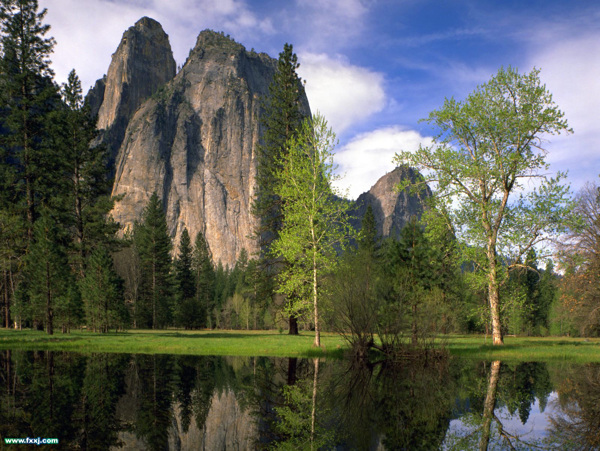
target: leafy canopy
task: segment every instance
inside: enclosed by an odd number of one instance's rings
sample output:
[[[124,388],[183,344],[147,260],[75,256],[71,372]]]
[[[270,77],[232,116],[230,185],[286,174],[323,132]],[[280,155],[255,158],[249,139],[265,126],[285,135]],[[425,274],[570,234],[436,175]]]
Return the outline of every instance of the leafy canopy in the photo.
[[[423,183],[432,183],[437,187],[435,200],[447,216],[457,235],[470,245],[482,248],[492,246],[497,253],[507,256],[514,262],[527,254],[528,250],[564,228],[563,218],[568,217],[571,207],[569,187],[563,184],[567,173],[559,172],[553,177],[548,175],[547,151],[543,148],[544,136],[571,131],[563,114],[552,100],[552,95],[540,81],[538,68],[524,75],[509,67],[501,70],[488,82],[479,87],[462,102],[447,98],[442,108],[431,112],[426,121],[438,130],[431,146],[421,146],[415,154],[405,151],[396,154],[394,162],[416,167],[426,175]]]

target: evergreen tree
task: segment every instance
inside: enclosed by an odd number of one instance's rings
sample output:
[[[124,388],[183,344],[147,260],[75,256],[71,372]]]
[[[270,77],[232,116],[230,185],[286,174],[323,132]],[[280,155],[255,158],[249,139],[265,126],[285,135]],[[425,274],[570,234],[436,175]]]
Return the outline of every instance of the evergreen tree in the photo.
[[[195,275],[192,267],[193,263],[193,249],[187,228],[184,228],[180,240],[178,256],[174,263],[174,271],[177,307],[176,308],[176,321],[178,326],[182,326],[187,329],[198,328],[203,324],[203,319],[201,316],[201,309],[196,297],[196,285]]]
[[[362,220],[361,226],[361,230],[358,242],[359,249],[363,249],[373,254],[377,248],[378,242],[378,238],[375,218],[373,212],[372,207],[369,203],[366,210]]]
[[[59,231],[56,223],[46,211],[34,224],[34,241],[31,245],[26,260],[26,271],[27,283],[20,286],[21,290],[27,290],[23,299],[29,299],[28,317],[36,324],[44,324],[48,334],[52,334],[54,330],[55,311],[68,310],[62,307],[71,303],[70,297],[75,295],[69,288],[74,284],[63,245],[59,240]]]
[[[53,75],[48,58],[55,43],[53,39],[44,37],[51,27],[42,23],[46,14],[45,9],[38,13],[38,0],[3,0],[0,4],[0,18],[1,22],[0,35],[1,54],[0,63],[0,103],[2,107],[0,113],[0,127],[2,178],[2,200],[11,204],[23,212],[26,219],[28,243],[33,242],[33,226],[37,216],[36,212],[40,196],[46,196],[54,188],[45,183],[47,177],[54,173],[55,157],[53,149],[47,147],[47,126],[48,113],[58,105],[59,100],[56,87],[51,79]]]
[[[400,298],[400,302],[408,311],[404,314],[410,319],[411,339],[413,345],[418,344],[418,339],[423,336],[426,331],[423,326],[424,312],[420,307],[426,300],[427,296],[439,282],[439,255],[426,238],[422,225],[413,216],[401,231],[398,242],[390,242],[387,251],[387,259],[386,266],[394,288],[395,295]],[[431,312],[427,312],[427,316],[431,316]]]
[[[84,105],[80,80],[73,69],[62,91],[64,107],[52,114],[52,135],[55,147],[60,148],[61,177],[56,185],[61,194],[53,200],[57,210],[64,212],[65,216],[64,221],[72,231],[72,240],[76,251],[77,259],[75,266],[80,275],[83,275],[86,259],[91,249],[100,244],[106,245],[111,241],[118,228],[108,213],[112,208],[114,203],[110,196],[111,185],[108,177],[107,164],[107,152],[105,147],[89,147],[97,133],[95,121],[91,117],[88,106]]]
[[[262,277],[259,282],[259,298],[272,299],[275,291],[274,281],[280,264],[272,255],[271,250],[272,244],[278,237],[283,224],[281,199],[275,191],[279,182],[278,176],[287,153],[286,144],[291,137],[295,135],[303,119],[301,101],[304,90],[301,80],[296,72],[299,64],[292,45],[286,43],[283,50],[279,55],[278,65],[272,82],[269,87],[269,96],[264,105],[265,110],[261,123],[264,131],[257,155],[257,185],[252,210],[259,224],[254,233],[260,247],[260,264]],[[289,321],[290,334],[298,334],[297,317],[292,314]]]
[[[203,327],[208,326],[213,328],[213,321],[207,322],[211,316],[214,308],[215,292],[215,271],[212,264],[207,244],[202,232],[198,232],[195,241],[192,259],[192,268],[194,272],[196,285],[195,289],[196,305],[198,306],[199,318],[198,326]]]
[[[143,326],[155,329],[167,326],[171,320],[172,287],[171,272],[171,258],[170,253],[172,246],[171,239],[168,232],[165,214],[157,194],[154,192],[143,212],[141,224],[137,224],[134,228],[134,239],[136,248],[139,254],[141,270],[141,281],[139,305],[136,322],[138,326]]]
[[[123,281],[115,272],[112,258],[106,247],[101,246],[94,250],[90,255],[85,276],[80,283],[85,312],[87,326],[94,331],[107,332],[111,328],[123,327],[127,321],[127,311],[124,303],[123,290]]]

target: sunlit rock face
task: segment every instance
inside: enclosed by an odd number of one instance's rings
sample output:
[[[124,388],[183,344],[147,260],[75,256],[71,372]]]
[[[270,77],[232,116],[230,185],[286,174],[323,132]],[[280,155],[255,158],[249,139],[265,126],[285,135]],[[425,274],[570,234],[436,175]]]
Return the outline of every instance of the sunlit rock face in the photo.
[[[397,237],[400,231],[413,216],[420,218],[423,211],[423,201],[432,194],[430,190],[426,185],[418,194],[411,193],[406,190],[397,193],[396,187],[405,180],[416,181],[420,176],[417,170],[404,166],[396,168],[379,179],[368,192],[361,194],[356,201],[355,226],[360,229],[360,224],[368,206],[371,205],[375,218],[378,234],[383,237]]]
[[[112,194],[120,197],[111,214],[125,230],[141,219],[144,208],[153,192],[157,193],[166,212],[168,228],[176,248],[185,227],[193,240],[199,231],[204,234],[214,263],[233,266],[243,248],[251,255],[257,250],[252,235],[257,222],[251,212],[256,176],[256,153],[261,134],[262,100],[266,97],[275,72],[276,60],[265,54],[250,51],[223,34],[207,30],[201,32],[183,67],[177,74],[168,38],[159,23],[149,18],[142,18],[124,34],[105,78],[98,81],[87,97],[93,113],[98,112],[98,128],[102,130],[99,140],[111,149],[111,169],[115,176]],[[421,205],[417,197],[395,193],[394,187],[402,177],[414,177],[412,170],[403,168],[391,172],[380,179],[369,192],[359,196],[356,215],[361,219],[368,204],[372,205],[380,234],[386,236],[396,234],[413,214],[420,215]],[[308,100],[303,92],[301,107],[305,116],[311,114]]]
[[[156,191],[165,206],[169,230],[176,244],[178,241],[185,226],[193,239],[199,231],[205,236],[214,261],[232,266],[243,248],[252,254],[257,248],[251,236],[256,224],[250,209],[255,189],[256,167],[256,150],[260,135],[261,98],[266,96],[275,71],[276,61],[267,55],[246,51],[244,47],[222,34],[207,30],[200,34],[195,46],[182,69],[175,77],[141,106],[130,121],[116,159],[115,178],[113,195],[124,197],[113,209],[113,217],[125,227],[131,227],[141,216],[143,209],[152,193]],[[303,96],[303,109],[309,113],[308,101]]]
[[[175,76],[176,68],[168,36],[157,21],[144,17],[125,32],[117,49],[113,55],[106,77],[98,81],[87,96],[93,113],[97,113],[97,128],[102,131],[101,136],[102,142],[110,147],[113,159],[121,144],[129,121],[140,105],[161,87]]]

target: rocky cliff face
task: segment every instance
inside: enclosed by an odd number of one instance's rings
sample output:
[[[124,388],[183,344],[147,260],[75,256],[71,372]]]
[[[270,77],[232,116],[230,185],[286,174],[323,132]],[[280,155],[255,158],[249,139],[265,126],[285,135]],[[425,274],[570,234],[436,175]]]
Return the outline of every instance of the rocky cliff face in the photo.
[[[139,219],[152,193],[157,191],[165,209],[170,233],[176,245],[185,226],[192,238],[200,231],[205,235],[214,262],[232,266],[243,248],[253,254],[257,244],[251,238],[256,219],[250,213],[255,188],[256,166],[256,149],[260,136],[261,98],[266,96],[275,71],[276,61],[267,55],[246,51],[244,47],[222,34],[207,30],[200,33],[195,46],[180,72],[175,76],[175,65],[167,36],[157,22],[148,18],[143,18],[126,32],[112,60],[107,76],[98,82],[87,96],[93,112],[98,112],[98,128],[104,130],[100,138],[112,151],[115,177],[113,195],[122,197],[113,210],[113,217],[126,229]],[[356,216],[362,218],[368,204],[372,205],[381,236],[395,235],[412,215],[420,215],[421,207],[419,200],[404,193],[396,194],[392,188],[404,177],[415,177],[413,170],[397,169],[386,175],[368,192],[358,198]],[[306,116],[311,112],[305,95],[302,107]]]
[[[139,218],[152,192],[156,191],[165,206],[170,233],[177,244],[185,226],[192,238],[200,231],[205,236],[214,261],[232,266],[243,247],[250,253],[255,252],[255,242],[250,237],[255,226],[255,219],[250,212],[255,187],[256,165],[255,154],[260,135],[261,98],[266,96],[275,71],[276,61],[267,55],[246,51],[243,46],[217,32],[203,31],[184,66],[177,76],[142,105],[129,122],[117,159],[113,195],[124,195],[113,211],[114,218],[128,228]],[[304,97],[304,110],[309,111],[308,102]]]
[[[92,111],[98,114],[97,128],[102,131],[101,140],[110,147],[113,159],[120,147],[130,119],[143,102],[167,82],[175,76],[176,67],[168,37],[158,22],[145,16],[125,32],[116,51],[112,56],[112,60],[105,78],[98,81],[88,96]]]
[[[360,195],[356,202],[356,209],[354,214],[356,218],[354,226],[360,229],[360,224],[368,206],[370,204],[374,214],[379,235],[383,237],[393,236],[397,237],[400,231],[413,215],[419,219],[423,211],[423,200],[432,194],[428,186],[415,195],[405,191],[397,193],[394,188],[401,182],[408,179],[415,182],[420,174],[415,170],[405,166],[397,168],[380,178],[369,191]]]

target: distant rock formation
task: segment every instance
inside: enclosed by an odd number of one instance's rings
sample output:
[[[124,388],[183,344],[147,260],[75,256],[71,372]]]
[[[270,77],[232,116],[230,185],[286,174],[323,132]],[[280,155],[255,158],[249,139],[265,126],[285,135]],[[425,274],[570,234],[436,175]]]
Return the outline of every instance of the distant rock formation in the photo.
[[[98,114],[99,141],[108,146],[111,152],[111,169],[115,177],[112,194],[123,198],[115,205],[112,215],[126,229],[139,220],[152,193],[156,191],[165,209],[169,230],[176,247],[185,226],[193,240],[198,232],[204,233],[214,262],[232,266],[243,248],[252,255],[256,250],[256,242],[251,237],[257,221],[250,212],[255,188],[257,146],[261,136],[261,100],[266,97],[276,69],[276,60],[263,53],[250,52],[224,34],[208,30],[201,32],[182,69],[177,73],[168,38],[158,21],[145,17],[125,32],[105,77],[97,81],[86,97],[92,112]],[[414,177],[414,170],[399,168],[386,175],[367,193],[360,196],[357,202],[358,227],[368,204],[372,205],[381,236],[396,235],[412,214],[420,215],[421,207],[418,198],[394,192],[394,186],[404,177]],[[305,115],[311,115],[308,100],[303,93],[302,110]]]
[[[354,226],[360,230],[362,219],[368,206],[371,205],[375,218],[378,234],[383,237],[397,237],[402,229],[413,215],[419,219],[423,211],[423,200],[432,195],[429,187],[425,187],[417,194],[411,194],[406,190],[399,193],[394,188],[401,182],[408,179],[414,182],[420,176],[418,171],[406,166],[400,166],[383,176],[373,185],[369,191],[360,195],[356,202]]]
[[[178,75],[143,104],[130,121],[117,157],[113,195],[124,195],[113,211],[114,218],[127,228],[138,220],[152,192],[156,191],[165,206],[169,230],[176,244],[185,226],[193,239],[198,232],[202,232],[206,239],[214,261],[232,266],[243,248],[252,254],[256,249],[256,242],[251,237],[255,224],[251,209],[255,186],[256,168],[256,147],[260,138],[261,98],[266,96],[275,71],[276,61],[267,55],[246,51],[244,47],[222,34],[207,30],[200,33],[195,47]],[[305,114],[309,114],[308,100],[303,97]]]
[[[112,56],[112,60],[105,78],[98,80],[88,95],[88,99],[93,113],[97,111],[98,117],[97,128],[104,131],[99,139],[111,149],[111,158],[114,159],[123,139],[128,122],[140,105],[176,74],[176,67],[168,37],[158,22],[148,17],[143,17],[125,32],[116,51]]]

